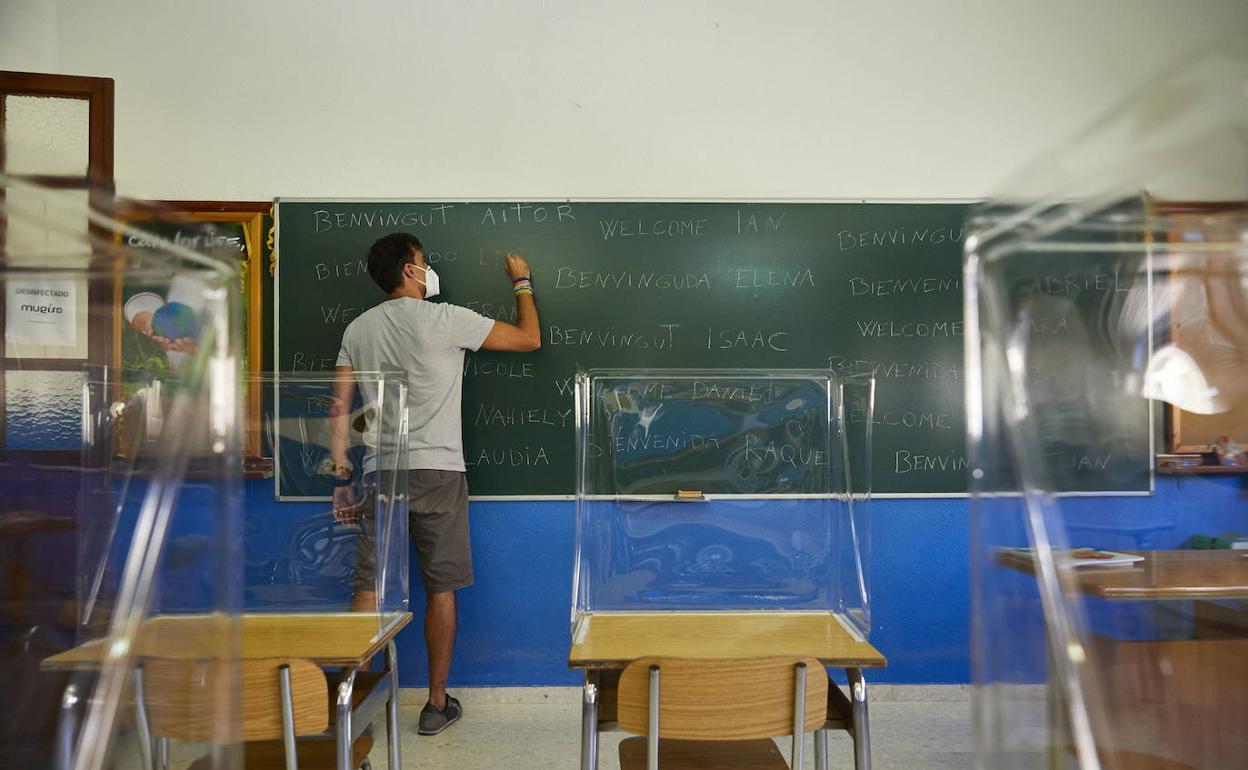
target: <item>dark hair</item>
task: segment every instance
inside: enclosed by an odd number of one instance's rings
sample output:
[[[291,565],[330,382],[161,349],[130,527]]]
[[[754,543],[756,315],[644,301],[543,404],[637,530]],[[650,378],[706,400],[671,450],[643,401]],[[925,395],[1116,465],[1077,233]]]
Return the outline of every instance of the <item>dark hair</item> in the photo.
[[[379,238],[369,249],[367,260],[368,273],[385,294],[391,294],[402,282],[402,271],[405,265],[412,261],[413,249],[423,251],[421,241],[409,233],[397,232]]]

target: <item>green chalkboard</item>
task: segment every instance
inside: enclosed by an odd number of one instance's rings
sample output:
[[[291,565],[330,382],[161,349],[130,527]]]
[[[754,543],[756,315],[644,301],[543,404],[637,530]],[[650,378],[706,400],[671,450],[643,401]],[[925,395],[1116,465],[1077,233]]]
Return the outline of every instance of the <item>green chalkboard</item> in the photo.
[[[532,265],[543,336],[542,349],[532,354],[472,353],[466,358],[463,411],[469,482],[474,495],[571,495],[574,491],[573,376],[578,367],[831,368],[840,372],[873,371],[878,375],[872,468],[874,492],[924,494],[966,492],[961,255],[966,205],[878,203],[477,202],[331,201],[279,200],[275,370],[284,371],[332,370],[342,331],[352,318],[384,299],[364,269],[366,250],[378,236],[401,230],[417,234],[442,279],[444,299],[502,320],[515,321],[510,284],[501,267],[505,250],[523,253]]]

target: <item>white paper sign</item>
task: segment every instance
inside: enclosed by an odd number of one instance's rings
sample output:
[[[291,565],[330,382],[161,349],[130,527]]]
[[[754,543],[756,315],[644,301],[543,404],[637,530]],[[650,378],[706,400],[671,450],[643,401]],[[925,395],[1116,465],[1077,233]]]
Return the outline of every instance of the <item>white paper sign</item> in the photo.
[[[78,292],[84,289],[76,280],[37,279],[33,280],[11,280],[7,281],[5,338],[9,344],[72,347],[78,346],[78,327],[77,322]]]

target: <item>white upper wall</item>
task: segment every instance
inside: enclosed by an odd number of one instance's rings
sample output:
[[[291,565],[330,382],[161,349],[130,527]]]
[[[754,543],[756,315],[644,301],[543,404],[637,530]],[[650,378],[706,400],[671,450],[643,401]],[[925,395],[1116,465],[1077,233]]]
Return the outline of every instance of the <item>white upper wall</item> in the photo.
[[[0,70],[12,70],[32,72],[58,72],[56,41],[56,12],[58,3],[45,0],[0,0]]]
[[[833,0],[612,2],[601,0],[483,1],[212,0],[3,0],[0,23],[0,68],[109,76],[116,79],[116,177],[121,194],[152,198],[265,199],[276,196],[373,197],[965,198],[983,196],[1021,164],[1085,123],[1195,43],[1231,29],[1248,30],[1248,4],[1240,0],[1062,0],[862,3]]]

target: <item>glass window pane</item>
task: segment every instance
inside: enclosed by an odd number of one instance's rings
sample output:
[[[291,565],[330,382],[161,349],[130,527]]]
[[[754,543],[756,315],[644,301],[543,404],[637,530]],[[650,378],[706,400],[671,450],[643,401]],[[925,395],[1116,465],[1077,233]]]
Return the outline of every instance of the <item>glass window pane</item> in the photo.
[[[85,374],[79,371],[49,371],[11,370],[4,373],[5,395],[5,449],[79,449],[82,445],[81,420]]]
[[[89,225],[89,191],[85,189],[58,190],[51,194],[34,188],[11,184],[5,190],[5,207],[10,216],[3,246],[8,264],[17,267],[84,267],[90,254]],[[56,257],[55,262],[50,262],[48,257]]]
[[[40,174],[82,176],[87,173],[89,157],[89,103],[87,99],[37,96],[9,95],[5,99],[5,152],[6,172],[20,174]]]

